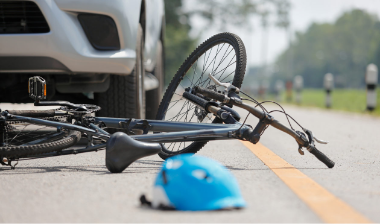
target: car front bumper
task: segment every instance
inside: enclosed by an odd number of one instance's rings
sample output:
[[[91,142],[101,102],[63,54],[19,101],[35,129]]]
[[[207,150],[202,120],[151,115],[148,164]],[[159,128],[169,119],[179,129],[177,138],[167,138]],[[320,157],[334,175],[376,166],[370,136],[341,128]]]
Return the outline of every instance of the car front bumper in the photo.
[[[139,21],[140,1],[130,0],[113,0],[111,5],[110,1],[98,0],[32,0],[38,5],[44,16],[50,28],[50,32],[38,34],[0,34],[0,58],[6,59],[12,63],[0,63],[0,73],[19,73],[23,72],[34,73],[62,73],[66,74],[83,73],[91,73],[102,74],[100,73],[127,75],[131,73],[135,63],[136,53],[136,44],[137,28]],[[117,27],[120,41],[120,50],[114,51],[101,51],[94,49],[83,30],[77,18],[78,13],[92,13],[110,16],[114,20]],[[35,61],[40,58],[44,60],[35,63],[31,62],[25,63],[29,58]],[[51,65],[55,63],[60,65],[56,67]]]

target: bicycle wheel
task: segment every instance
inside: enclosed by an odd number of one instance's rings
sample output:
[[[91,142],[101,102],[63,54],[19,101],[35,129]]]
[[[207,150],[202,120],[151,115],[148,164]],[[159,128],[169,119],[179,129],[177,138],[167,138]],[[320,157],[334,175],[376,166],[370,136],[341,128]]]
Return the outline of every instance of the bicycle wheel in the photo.
[[[81,133],[79,131],[69,130],[59,130],[55,127],[35,124],[23,121],[9,120],[0,125],[0,158],[8,158],[15,159],[35,155],[57,151],[59,151],[72,146],[78,142],[81,137]]]
[[[156,118],[158,120],[205,123],[209,122],[220,123],[220,120],[207,113],[204,109],[199,107],[182,97],[182,94],[187,87],[200,86],[218,91],[224,90],[220,87],[217,87],[208,76],[210,73],[221,82],[229,82],[240,89],[244,77],[246,66],[246,53],[244,45],[240,38],[236,35],[229,33],[220,33],[210,38],[204,42],[195,50],[189,56],[181,66],[175,75],[168,87],[160,104]],[[172,156],[184,153],[195,153],[201,149],[208,141],[196,141],[192,142],[166,143],[159,155],[162,159],[166,159]]]

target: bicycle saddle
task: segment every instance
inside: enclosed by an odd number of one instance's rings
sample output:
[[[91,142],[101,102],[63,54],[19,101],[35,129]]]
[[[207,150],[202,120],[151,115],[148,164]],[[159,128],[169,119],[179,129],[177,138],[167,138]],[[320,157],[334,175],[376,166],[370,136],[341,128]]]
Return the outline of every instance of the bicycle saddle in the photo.
[[[106,166],[109,171],[113,173],[120,173],[135,161],[141,158],[152,155],[157,154],[161,149],[161,145],[158,143],[149,143],[137,141],[126,134],[122,132],[113,133],[107,142],[106,147]]]

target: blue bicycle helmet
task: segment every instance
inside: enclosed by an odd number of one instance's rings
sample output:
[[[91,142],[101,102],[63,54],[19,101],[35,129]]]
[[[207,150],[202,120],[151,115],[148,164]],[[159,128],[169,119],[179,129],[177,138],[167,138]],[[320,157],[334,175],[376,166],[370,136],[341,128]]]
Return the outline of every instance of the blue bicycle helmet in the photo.
[[[142,203],[150,204],[154,208],[184,210],[192,211],[215,210],[237,208],[243,208],[246,204],[241,195],[239,187],[237,182],[233,175],[222,165],[218,162],[209,158],[201,156],[193,156],[190,154],[177,155],[166,160],[158,174],[154,185],[153,196],[153,202],[147,202],[144,195],[140,199]]]

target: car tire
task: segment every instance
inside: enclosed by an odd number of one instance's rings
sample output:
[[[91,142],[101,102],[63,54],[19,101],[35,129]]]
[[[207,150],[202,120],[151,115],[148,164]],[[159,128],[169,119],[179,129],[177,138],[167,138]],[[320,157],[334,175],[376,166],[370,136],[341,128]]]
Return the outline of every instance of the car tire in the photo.
[[[143,30],[140,23],[139,25],[137,36],[136,60],[135,66],[131,74],[126,76],[114,75],[110,75],[110,85],[108,90],[103,93],[96,93],[95,96],[96,103],[102,108],[97,115],[99,116],[123,118],[132,118],[145,119],[145,95],[144,82],[145,70],[143,64],[143,52],[144,41]]]
[[[160,103],[162,99],[162,97],[164,86],[164,62],[163,45],[161,40],[159,40],[157,45],[156,64],[153,74],[157,79],[159,83],[159,86],[155,89],[146,92],[146,118],[149,119],[155,119],[158,109]]]

